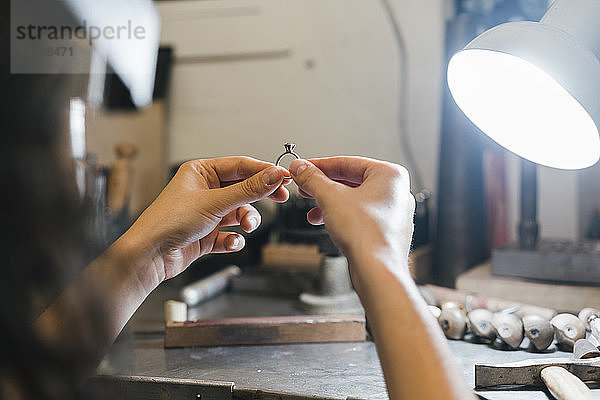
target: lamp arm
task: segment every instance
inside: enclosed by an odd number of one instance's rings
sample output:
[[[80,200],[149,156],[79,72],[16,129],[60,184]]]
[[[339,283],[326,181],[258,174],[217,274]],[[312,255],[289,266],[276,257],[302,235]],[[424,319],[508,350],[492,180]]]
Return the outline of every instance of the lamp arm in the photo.
[[[539,227],[537,221],[537,164],[521,158],[520,163],[521,174],[520,175],[520,220],[518,226],[518,234],[519,244],[522,249],[534,249],[537,243],[539,234]]]
[[[555,0],[551,5],[546,13],[542,18],[540,22],[560,29],[576,37],[579,42],[591,50],[600,61],[600,0]]]

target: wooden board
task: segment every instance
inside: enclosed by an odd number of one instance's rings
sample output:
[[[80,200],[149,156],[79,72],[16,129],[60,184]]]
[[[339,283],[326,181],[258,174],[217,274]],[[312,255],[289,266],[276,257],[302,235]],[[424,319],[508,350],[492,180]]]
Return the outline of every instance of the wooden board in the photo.
[[[486,263],[459,275],[456,281],[456,288],[463,291],[477,293],[491,297],[496,297],[558,310],[577,313],[583,308],[587,307],[600,308],[600,286],[556,284],[548,282],[533,281],[516,278],[494,276],[491,272],[491,265]]]
[[[366,337],[365,320],[363,315],[330,315],[326,316],[291,316],[244,318],[235,318],[178,322],[168,322],[166,326],[164,347],[211,346],[253,344],[313,343],[332,342],[343,342],[364,341]]]

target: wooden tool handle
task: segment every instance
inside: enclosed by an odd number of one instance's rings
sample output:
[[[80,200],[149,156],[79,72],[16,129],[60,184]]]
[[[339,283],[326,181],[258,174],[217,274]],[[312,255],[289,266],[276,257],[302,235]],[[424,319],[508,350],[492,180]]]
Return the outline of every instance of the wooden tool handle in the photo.
[[[120,143],[115,148],[117,159],[114,163],[109,174],[107,192],[107,203],[112,212],[116,213],[123,209],[127,204],[131,191],[131,185],[133,173],[132,161],[137,153],[137,147],[131,144],[125,143]]]
[[[540,376],[553,396],[558,400],[593,400],[594,398],[589,388],[577,377],[561,367],[553,366],[542,369]]]
[[[591,333],[599,342],[600,340],[600,318],[594,318],[589,322]]]
[[[508,300],[483,296],[476,294],[471,294],[469,298],[472,309],[484,308],[494,312],[500,311],[515,307],[519,307],[515,314],[521,317],[528,314],[537,314],[549,320],[557,314],[555,310],[538,306],[520,303]],[[421,286],[431,293],[435,299],[440,304],[449,301],[456,302],[460,304],[464,304],[469,293],[457,290],[426,284],[428,285]]]

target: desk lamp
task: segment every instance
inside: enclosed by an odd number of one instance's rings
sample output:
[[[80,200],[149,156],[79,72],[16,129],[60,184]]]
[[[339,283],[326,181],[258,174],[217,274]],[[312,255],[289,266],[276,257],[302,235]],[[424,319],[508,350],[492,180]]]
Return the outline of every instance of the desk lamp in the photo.
[[[481,34],[451,58],[448,67],[448,85],[456,103],[470,120],[482,131],[502,146],[531,162],[560,169],[579,169],[593,166],[600,157],[600,0],[555,0],[539,22],[509,22],[493,28]],[[584,245],[568,246],[559,243],[537,242],[537,224],[535,220],[535,170],[531,171],[531,164],[525,163],[521,178],[522,198],[522,216],[527,216],[528,221],[521,221],[519,231],[519,245],[508,245],[493,252],[493,273],[525,277],[568,281],[579,280],[600,282],[600,252]]]
[[[132,102],[138,107],[144,107],[150,105],[153,93],[160,34],[160,22],[158,13],[151,0],[105,0],[101,1],[91,0],[62,0],[74,17],[82,24],[89,27],[88,36],[94,38],[93,43],[95,54],[103,61],[109,64],[130,92]],[[100,29],[103,34],[99,34],[100,31],[92,32],[93,27]],[[99,71],[91,71],[92,75]],[[125,32],[121,37],[121,31]]]

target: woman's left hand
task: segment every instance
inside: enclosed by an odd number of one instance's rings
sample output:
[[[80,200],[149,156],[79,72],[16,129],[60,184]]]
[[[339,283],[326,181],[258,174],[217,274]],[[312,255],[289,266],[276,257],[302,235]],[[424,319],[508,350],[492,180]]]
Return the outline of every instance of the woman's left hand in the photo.
[[[158,197],[142,214],[122,239],[151,257],[151,265],[155,271],[144,271],[155,273],[158,283],[177,275],[186,269],[194,260],[208,253],[223,253],[239,251],[245,246],[244,236],[236,233],[220,231],[218,228],[238,225],[247,233],[254,231],[261,222],[261,215],[250,203],[267,197],[277,202],[285,202],[290,194],[283,185],[285,177],[291,177],[287,170],[269,163],[246,157],[227,157],[212,159],[191,161],[182,165],[175,176]]]

